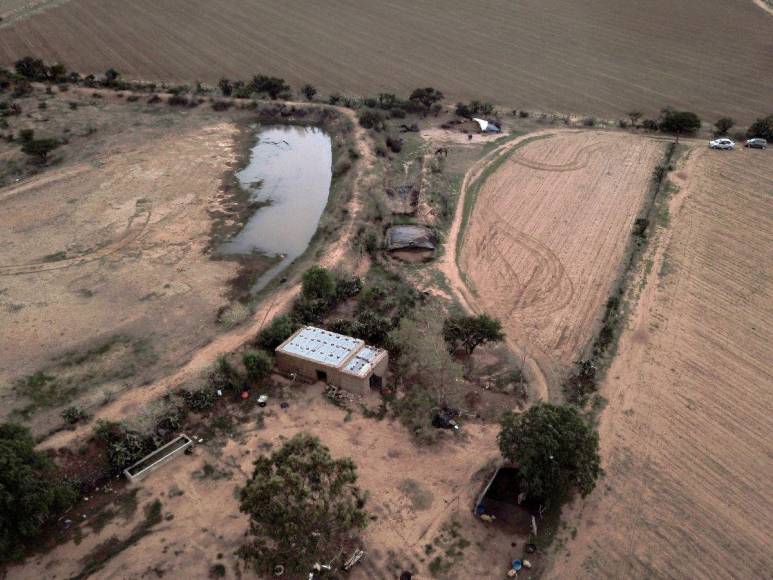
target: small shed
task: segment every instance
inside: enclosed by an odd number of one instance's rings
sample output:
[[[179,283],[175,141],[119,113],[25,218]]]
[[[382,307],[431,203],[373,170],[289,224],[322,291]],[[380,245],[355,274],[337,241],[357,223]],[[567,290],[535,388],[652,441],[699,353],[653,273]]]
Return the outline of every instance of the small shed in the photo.
[[[370,388],[381,388],[388,365],[388,351],[364,344],[362,340],[311,326],[306,326],[297,331],[275,350],[277,368],[288,374],[293,373],[312,381],[323,381],[328,384],[361,394],[366,394]]]
[[[434,233],[429,228],[419,225],[403,225],[390,228],[387,232],[386,246],[389,251],[402,250],[429,250],[434,251],[437,244],[437,239]]]

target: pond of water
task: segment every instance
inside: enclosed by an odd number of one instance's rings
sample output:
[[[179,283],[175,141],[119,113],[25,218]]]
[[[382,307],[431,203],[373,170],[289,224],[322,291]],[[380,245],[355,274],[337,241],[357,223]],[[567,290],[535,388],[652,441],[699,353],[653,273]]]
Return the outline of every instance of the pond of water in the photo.
[[[298,126],[261,126],[258,131],[258,139],[251,151],[249,164],[236,175],[242,187],[251,194],[256,201],[270,201],[270,205],[260,208],[252,215],[238,234],[221,246],[221,252],[244,254],[256,251],[281,257],[280,262],[259,277],[254,286],[255,291],[260,290],[305,251],[317,228],[319,220],[328,200],[332,174],[332,147],[330,137],[319,128]]]

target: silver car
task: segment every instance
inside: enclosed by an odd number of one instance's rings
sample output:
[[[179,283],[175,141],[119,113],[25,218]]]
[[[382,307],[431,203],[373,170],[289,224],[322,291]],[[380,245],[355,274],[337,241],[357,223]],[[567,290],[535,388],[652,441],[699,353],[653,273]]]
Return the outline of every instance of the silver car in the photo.
[[[744,146],[748,148],[754,148],[765,149],[768,144],[765,138],[751,138],[746,141]]]
[[[709,146],[712,149],[731,150],[735,148],[735,142],[730,139],[726,138],[720,138],[710,141]]]

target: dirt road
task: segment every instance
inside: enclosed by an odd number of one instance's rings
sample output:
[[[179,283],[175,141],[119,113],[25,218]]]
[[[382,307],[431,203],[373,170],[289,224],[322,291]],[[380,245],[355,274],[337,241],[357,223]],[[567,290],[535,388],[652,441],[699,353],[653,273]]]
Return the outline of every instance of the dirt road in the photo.
[[[609,402],[600,419],[601,448],[606,475],[588,501],[565,516],[568,521],[578,521],[576,539],[569,539],[549,578],[767,578],[773,566],[773,495],[771,491],[773,444],[773,407],[771,362],[773,355],[773,151],[740,150],[725,153],[706,150],[704,145],[694,149],[686,165],[673,176],[681,191],[670,202],[670,229],[661,231],[642,281],[645,285],[601,391]]]

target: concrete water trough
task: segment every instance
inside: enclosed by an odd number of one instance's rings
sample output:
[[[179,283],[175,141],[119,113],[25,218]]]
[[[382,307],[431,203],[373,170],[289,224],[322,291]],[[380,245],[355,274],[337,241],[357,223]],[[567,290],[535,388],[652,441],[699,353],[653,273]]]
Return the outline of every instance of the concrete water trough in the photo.
[[[184,434],[180,434],[179,436],[157,449],[124,470],[124,474],[130,482],[135,482],[157,468],[183,452],[189,447],[193,445],[193,440]]]

